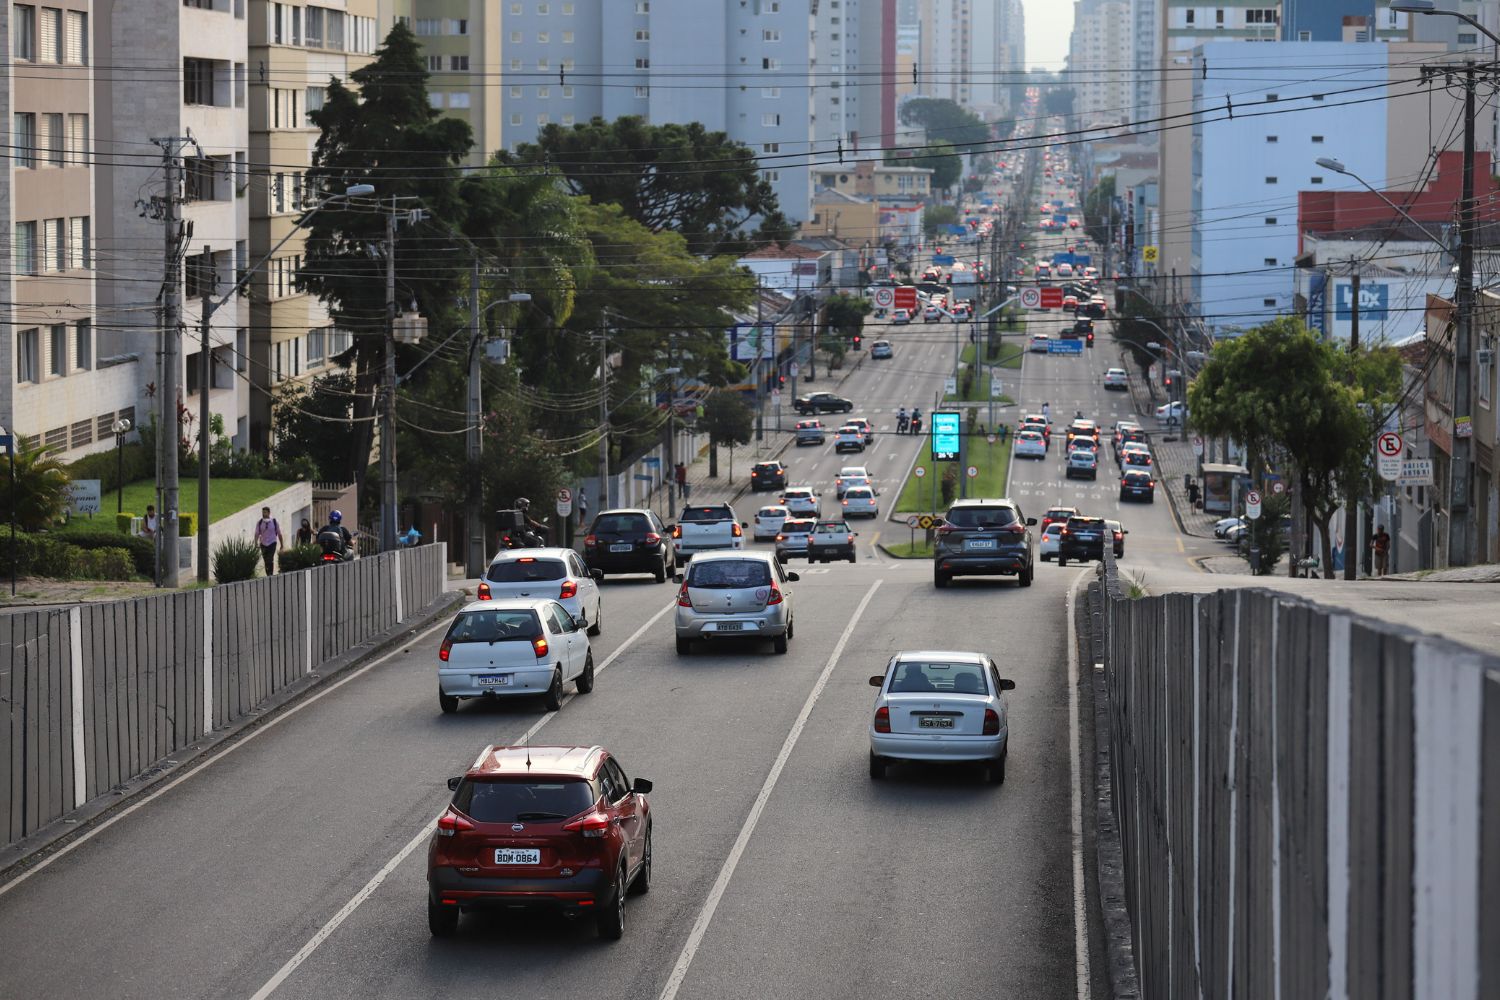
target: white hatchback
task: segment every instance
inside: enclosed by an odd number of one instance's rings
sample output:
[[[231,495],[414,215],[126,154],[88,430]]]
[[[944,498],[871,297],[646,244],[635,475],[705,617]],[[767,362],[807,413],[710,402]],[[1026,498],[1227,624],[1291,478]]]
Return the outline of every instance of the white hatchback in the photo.
[[[907,651],[892,656],[884,674],[872,676],[869,683],[879,689],[869,730],[871,779],[884,779],[889,765],[896,762],[974,762],[986,764],[990,782],[1003,783],[1008,749],[1008,711],[1004,692],[1015,689],[1014,681],[1001,677],[993,660],[984,653],[949,651]]]
[[[1047,441],[1040,432],[1035,430],[1020,431],[1015,440],[1014,453],[1016,457],[1029,457],[1043,459],[1047,456]]]
[[[444,714],[456,711],[461,699],[528,696],[542,696],[548,712],[561,707],[563,684],[574,682],[580,694],[593,690],[594,664],[585,621],[570,614],[557,600],[545,598],[475,601],[465,606],[454,619],[440,645],[438,670],[439,704]]]
[[[561,548],[538,548],[517,550],[503,550],[496,554],[479,585],[477,595],[480,601],[532,598],[550,598],[558,601],[571,616],[587,618],[589,635],[599,635],[601,627],[602,599],[598,581],[603,575],[602,570],[589,571],[575,550]]]
[[[1050,336],[1043,333],[1039,333],[1032,336],[1029,345],[1029,351],[1033,353],[1049,353],[1050,349]]]
[[[1059,550],[1061,533],[1065,525],[1060,521],[1054,521],[1043,528],[1040,536],[1039,553],[1042,560],[1049,561],[1057,555]]]
[[[876,498],[876,491],[868,486],[853,486],[846,490],[841,501],[843,512],[846,517],[864,516],[873,518],[878,516],[878,504]]]
[[[800,517],[818,517],[821,511],[821,505],[818,492],[809,487],[790,487],[785,490],[781,497],[781,504],[785,506],[790,516]]]
[[[1127,372],[1122,368],[1110,368],[1105,373],[1103,379],[1103,384],[1104,388],[1128,389],[1128,379]]]
[[[837,454],[847,450],[863,452],[866,446],[863,428],[853,424],[840,427],[835,436],[834,449]]]
[[[780,531],[790,512],[786,506],[767,506],[761,508],[755,516],[753,532],[753,537],[755,541],[773,540]]]

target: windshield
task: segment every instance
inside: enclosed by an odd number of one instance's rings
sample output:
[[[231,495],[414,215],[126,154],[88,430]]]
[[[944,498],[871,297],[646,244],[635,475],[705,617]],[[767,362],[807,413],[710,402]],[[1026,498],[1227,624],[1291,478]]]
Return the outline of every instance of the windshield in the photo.
[[[486,576],[490,582],[505,583],[518,583],[560,580],[567,575],[565,566],[561,560],[525,557],[520,559],[498,562],[491,565]]]
[[[446,640],[453,643],[490,642],[520,640],[528,641],[541,635],[542,631],[534,613],[529,610],[512,610],[487,609],[461,612],[450,627]]]
[[[1081,517],[1071,517],[1067,523],[1067,527],[1070,532],[1096,530],[1102,530],[1104,527],[1103,519],[1099,518]]]
[[[904,662],[898,665],[889,687],[890,693],[965,693],[983,695],[989,693],[982,668],[978,663]]]
[[[703,589],[742,589],[771,586],[771,576],[769,564],[760,559],[740,559],[736,560],[717,560],[700,563],[696,561],[690,564],[687,587]]]
[[[734,519],[733,511],[723,506],[716,507],[688,507],[683,510],[680,521],[685,522],[715,522]]]
[[[814,522],[807,520],[788,520],[784,522],[781,530],[783,535],[802,534],[810,533],[814,526]]]
[[[764,507],[759,511],[757,516],[761,518],[784,518],[788,512],[785,507]]]
[[[1008,507],[985,507],[971,506],[951,509],[945,519],[948,525],[958,528],[976,529],[1004,527],[1016,522],[1016,512]]]
[[[605,514],[597,518],[593,529],[594,533],[622,534],[648,531],[650,527],[647,517],[642,514]]]
[[[482,823],[501,823],[531,820],[566,819],[588,809],[595,801],[591,785],[584,780],[520,781],[465,780],[460,783],[453,800],[454,807]]]

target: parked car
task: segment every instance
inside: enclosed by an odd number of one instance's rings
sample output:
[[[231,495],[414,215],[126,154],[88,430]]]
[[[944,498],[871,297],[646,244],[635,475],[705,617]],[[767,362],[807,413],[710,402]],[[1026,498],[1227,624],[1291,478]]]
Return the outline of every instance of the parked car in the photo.
[[[817,524],[814,518],[801,518],[791,517],[784,522],[780,531],[775,538],[774,550],[777,560],[784,563],[793,556],[806,556],[809,536]]]
[[[819,519],[808,540],[807,555],[810,563],[830,561],[834,559],[846,560],[853,563],[857,557],[854,539],[858,535],[842,520],[827,520]]]
[[[942,525],[937,528],[934,546],[934,585],[939,589],[947,587],[955,575],[1014,575],[1022,586],[1031,586],[1034,571],[1032,537],[1028,527],[1037,524],[1034,518],[1027,519],[1013,500],[972,498],[955,501],[946,514]]]
[[[785,506],[771,505],[760,508],[755,517],[753,527],[753,539],[757,541],[772,540],[780,533],[785,522],[789,516],[789,511]]]
[[[648,893],[651,884],[653,824],[648,798],[653,782],[639,777],[632,782],[613,755],[599,746],[487,746],[465,773],[447,782],[454,796],[436,823],[427,850],[427,915],[431,935],[449,937],[458,930],[461,913],[478,910],[544,909],[592,919],[601,938],[616,941],[624,935],[625,895]]]
[[[751,467],[751,488],[752,492],[783,489],[787,482],[787,469],[780,461],[772,460],[759,462]]]
[[[1108,531],[1102,517],[1076,515],[1069,518],[1062,533],[1057,561],[1060,566],[1065,566],[1069,559],[1080,561],[1095,559],[1101,559],[1105,537]]]
[[[878,516],[878,504],[875,490],[868,486],[858,486],[847,489],[841,501],[843,512],[846,517],[860,516],[873,518]]]
[[[1222,518],[1215,522],[1214,529],[1214,535],[1218,538],[1223,538],[1229,529],[1237,526],[1242,523],[1242,519],[1236,516]]]
[[[948,651],[914,651],[897,653],[888,663],[883,674],[870,676],[870,684],[878,689],[870,730],[870,776],[877,781],[886,777],[890,765],[897,762],[980,763],[986,766],[988,781],[997,784],[1004,782],[1008,749],[1008,708],[1004,692],[1015,689],[1014,681],[1001,677],[993,659],[983,653]]]
[[[776,653],[786,653],[794,632],[792,589],[787,584],[798,581],[798,574],[785,571],[779,561],[763,551],[709,553],[695,560],[676,578],[681,584],[675,614],[676,649],[679,655],[689,655],[693,640],[733,638],[771,639]]]
[[[813,444],[819,445],[826,442],[825,429],[821,421],[814,419],[797,421],[795,429],[795,441],[798,446]]]
[[[664,582],[675,570],[675,559],[669,539],[669,532],[655,512],[648,509],[618,509],[599,512],[595,517],[584,538],[584,560],[590,574],[651,573],[659,583]]]
[[[515,550],[502,550],[494,556],[477,588],[477,596],[480,601],[528,598],[551,598],[559,601],[571,616],[588,618],[590,635],[598,635],[601,627],[602,596],[597,582],[603,572],[589,570],[575,550],[560,548],[535,548]]]
[[[458,612],[438,647],[438,702],[444,714],[456,712],[462,699],[508,697],[541,697],[550,712],[560,707],[565,683],[574,683],[581,694],[591,692],[594,681],[594,663],[585,620],[566,611],[560,602],[549,597],[473,601]]]
[[[826,392],[816,392],[805,396],[797,397],[793,404],[797,413],[803,415],[812,414],[842,412],[851,412],[853,408],[852,400]]]

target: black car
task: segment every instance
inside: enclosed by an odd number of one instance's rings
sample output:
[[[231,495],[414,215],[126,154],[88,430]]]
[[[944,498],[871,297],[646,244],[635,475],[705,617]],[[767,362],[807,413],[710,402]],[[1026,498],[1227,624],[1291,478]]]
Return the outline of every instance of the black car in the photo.
[[[755,464],[751,470],[751,488],[753,492],[784,489],[787,484],[787,474],[785,466],[779,461],[764,461]]]
[[[796,411],[799,415],[816,414],[827,412],[852,412],[853,404],[851,400],[831,393],[823,392],[819,392],[796,398],[794,405]]]
[[[1036,524],[1036,518],[1026,518],[1014,501],[1003,499],[970,499],[957,500],[945,515],[944,523],[937,529],[934,552],[934,583],[937,588],[946,588],[955,575],[1015,575],[1021,586],[1031,586],[1034,572],[1034,548],[1029,527]]]
[[[604,573],[650,573],[658,583],[664,582],[675,573],[676,564],[668,532],[658,516],[649,509],[618,509],[601,512],[596,516],[584,540],[584,559],[589,571],[598,570]]]
[[[1069,559],[1079,561],[1101,559],[1106,536],[1113,537],[1103,518],[1077,515],[1069,518],[1062,532],[1059,542],[1058,565],[1064,567]]]
[[[1118,560],[1124,558],[1124,536],[1128,533],[1128,529],[1124,529],[1121,522],[1107,519],[1105,523],[1108,530],[1113,534],[1113,555]]]
[[[1143,499],[1149,503],[1154,503],[1154,480],[1149,472],[1133,468],[1125,471],[1121,476],[1119,498],[1122,502],[1128,499]]]

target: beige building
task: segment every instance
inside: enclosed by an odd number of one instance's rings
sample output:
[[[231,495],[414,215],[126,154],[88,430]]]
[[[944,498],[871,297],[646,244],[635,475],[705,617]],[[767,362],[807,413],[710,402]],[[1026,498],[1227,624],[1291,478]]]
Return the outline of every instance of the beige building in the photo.
[[[503,146],[501,133],[502,73],[505,68],[502,52],[502,28],[505,15],[519,16],[528,4],[533,8],[547,8],[549,4],[508,0],[377,0],[377,15],[383,32],[398,19],[406,22],[421,42],[429,76],[428,87],[433,107],[470,124],[475,142],[469,162],[481,166]],[[553,3],[553,7],[571,14],[574,3]]]
[[[812,217],[800,226],[800,237],[826,236],[842,239],[855,244],[880,240],[880,207],[876,200],[851,194],[828,188],[821,188],[813,196]]]
[[[248,373],[251,385],[249,446],[259,451],[269,447],[273,396],[278,385],[287,380],[307,378],[328,370],[334,356],[349,347],[350,335],[333,327],[325,309],[315,298],[301,291],[295,278],[302,261],[304,240],[295,220],[314,204],[317,194],[303,182],[319,135],[309,116],[322,106],[330,79],[347,80],[352,72],[369,62],[388,29],[377,20],[377,0],[344,0],[337,5],[250,0],[249,61],[257,74],[249,109],[249,154],[253,168],[248,178],[249,232],[248,262],[256,268],[249,284],[250,335]]]
[[[844,194],[884,200],[925,200],[931,196],[931,179],[933,172],[931,168],[900,166],[867,160],[848,165],[842,165],[836,169],[823,167],[814,168],[814,189],[828,188]]]
[[[0,39],[5,39],[4,86],[0,88],[0,112],[12,132],[12,150],[0,170],[0,310],[5,378],[0,379],[0,424],[28,444],[43,443],[70,459],[113,444],[113,422],[122,415],[134,421],[142,357],[121,346],[113,330],[101,329],[96,317],[95,244],[95,189],[101,167],[94,161],[94,67],[98,62],[94,34],[91,0],[56,0],[50,4],[0,4]]]

